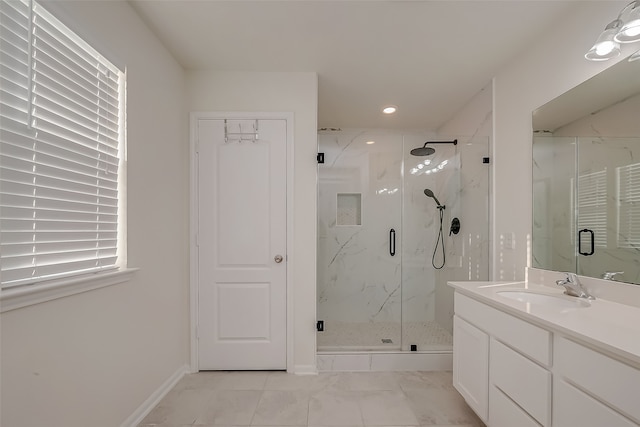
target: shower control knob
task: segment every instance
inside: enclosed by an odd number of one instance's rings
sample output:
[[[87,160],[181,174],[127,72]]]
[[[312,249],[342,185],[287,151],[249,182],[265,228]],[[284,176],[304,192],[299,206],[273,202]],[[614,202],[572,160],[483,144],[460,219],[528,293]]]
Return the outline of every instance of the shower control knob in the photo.
[[[281,263],[283,260],[283,256],[278,254],[274,257],[274,261],[277,263]]]

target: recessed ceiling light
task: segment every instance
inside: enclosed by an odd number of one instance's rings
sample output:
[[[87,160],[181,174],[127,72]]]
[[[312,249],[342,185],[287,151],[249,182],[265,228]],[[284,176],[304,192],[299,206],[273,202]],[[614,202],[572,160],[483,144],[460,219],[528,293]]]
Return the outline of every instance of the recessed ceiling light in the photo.
[[[367,141],[366,144],[370,145],[375,144],[375,141],[370,140],[372,141]]]
[[[382,112],[386,114],[392,114],[396,112],[397,111],[397,107],[392,105],[388,106],[387,106],[382,109]]]

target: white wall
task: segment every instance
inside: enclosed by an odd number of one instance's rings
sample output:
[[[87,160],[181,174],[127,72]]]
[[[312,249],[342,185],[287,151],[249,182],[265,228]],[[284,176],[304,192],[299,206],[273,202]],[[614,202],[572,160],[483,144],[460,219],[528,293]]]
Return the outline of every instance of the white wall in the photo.
[[[316,187],[317,165],[316,161],[317,145],[317,74],[309,72],[271,73],[190,71],[187,75],[187,105],[189,111],[252,112],[294,112],[294,217],[294,248],[288,248],[289,261],[294,263],[293,282],[287,285],[293,286],[294,302],[294,369],[301,372],[315,368],[315,333],[316,281]]]
[[[531,152],[532,130],[531,113],[535,109],[632,53],[637,44],[623,47],[623,55],[616,60],[600,63],[588,62],[583,56],[607,24],[615,18],[626,2],[578,2],[560,26],[556,25],[535,45],[523,49],[522,55],[500,71],[494,79],[494,134],[493,161],[494,227],[493,280],[523,280],[529,256],[528,248],[532,224],[531,193],[532,183],[532,156]],[[515,239],[515,249],[506,249],[504,241],[512,232]]]
[[[129,266],[141,268],[129,282],[8,312],[1,314],[2,377],[1,424],[5,426],[96,427],[120,425],[163,383],[188,362],[188,142],[187,115],[184,106],[184,74],[182,69],[158,42],[126,2],[81,1],[47,4],[56,15],[119,65],[128,67],[128,244]]]

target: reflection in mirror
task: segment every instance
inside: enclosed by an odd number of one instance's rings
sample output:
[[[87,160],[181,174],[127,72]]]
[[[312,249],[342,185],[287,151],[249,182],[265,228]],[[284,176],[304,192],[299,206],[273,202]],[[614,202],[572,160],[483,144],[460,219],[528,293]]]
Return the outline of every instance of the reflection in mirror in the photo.
[[[558,271],[571,271],[587,276],[640,284],[640,61],[622,61],[533,112],[533,212],[532,267]]]

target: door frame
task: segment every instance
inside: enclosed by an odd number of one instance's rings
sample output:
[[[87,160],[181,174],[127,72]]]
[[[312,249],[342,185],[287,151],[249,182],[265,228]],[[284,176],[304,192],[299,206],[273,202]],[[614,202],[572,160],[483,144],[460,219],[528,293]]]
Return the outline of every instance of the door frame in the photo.
[[[191,373],[199,372],[198,327],[198,320],[199,316],[198,307],[199,284],[198,261],[198,210],[199,206],[198,191],[198,161],[196,149],[197,141],[198,120],[205,119],[258,120],[286,120],[286,239],[286,249],[285,253],[286,269],[286,360],[287,372],[294,372],[293,341],[293,289],[292,282],[295,258],[293,254],[293,240],[294,172],[293,164],[294,154],[294,114],[289,112],[191,112],[190,117],[190,224],[189,230],[190,238],[190,278],[189,282],[190,292],[190,369]]]

